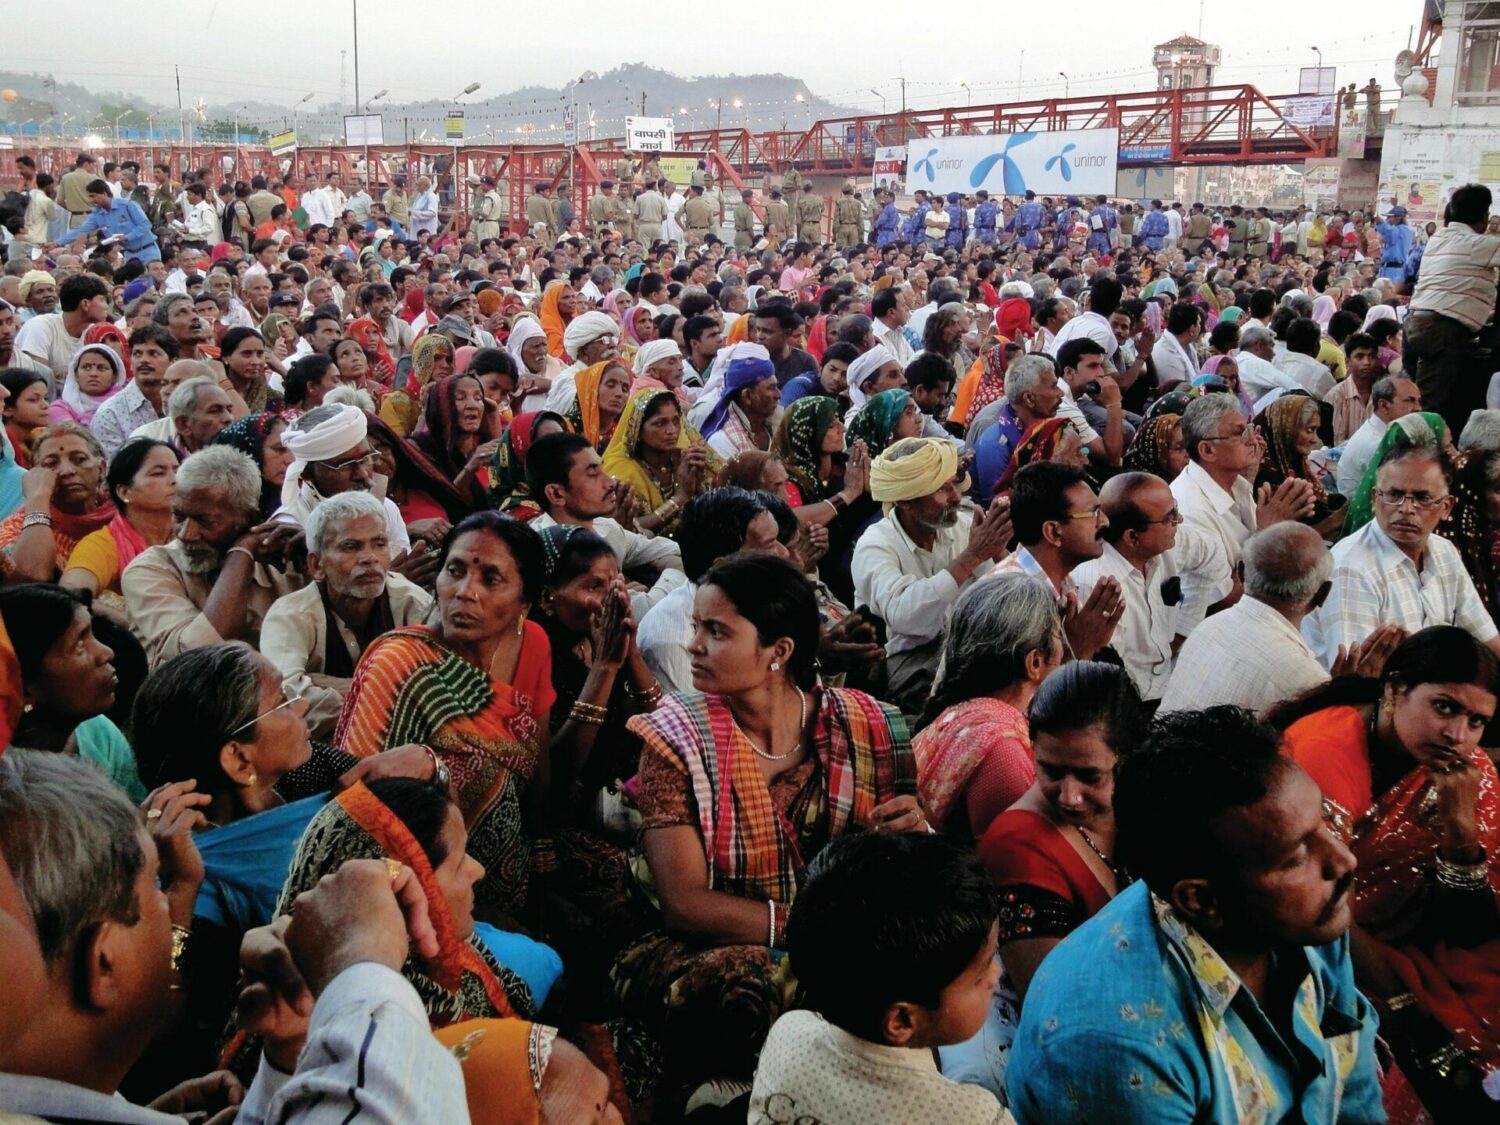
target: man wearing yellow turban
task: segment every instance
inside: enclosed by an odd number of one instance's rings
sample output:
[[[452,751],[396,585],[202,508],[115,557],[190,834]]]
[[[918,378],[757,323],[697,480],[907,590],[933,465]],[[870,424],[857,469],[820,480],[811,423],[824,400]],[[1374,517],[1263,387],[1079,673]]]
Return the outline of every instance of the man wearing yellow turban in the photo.
[[[895,442],[871,463],[870,495],[882,504],[885,516],[863,533],[854,550],[851,567],[857,606],[867,606],[887,623],[888,697],[908,714],[919,714],[929,692],[940,654],[944,626],[949,609],[964,588],[1006,556],[1011,534],[1008,499],[997,499],[987,512],[970,513],[961,508],[968,478],[960,474],[954,445],[940,438],[910,438]]]

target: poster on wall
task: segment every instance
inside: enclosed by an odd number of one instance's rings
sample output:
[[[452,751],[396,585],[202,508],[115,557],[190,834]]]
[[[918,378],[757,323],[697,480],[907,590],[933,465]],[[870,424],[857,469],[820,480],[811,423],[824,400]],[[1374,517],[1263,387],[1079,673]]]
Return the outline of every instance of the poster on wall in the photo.
[[[1176,197],[1175,183],[1176,169],[1169,165],[1153,165],[1120,169],[1117,174],[1115,196],[1120,199],[1146,202],[1152,199],[1170,200]]]
[[[1118,166],[1118,128],[923,138],[909,143],[906,170],[906,186],[944,194],[955,192],[968,195],[982,188],[994,195],[1021,195],[1030,189],[1041,195],[1108,195],[1116,190]]]
[[[907,145],[875,148],[872,164],[872,187],[889,186],[899,195],[904,193],[904,177],[907,161]]]
[[[1365,155],[1367,134],[1365,118],[1356,116],[1346,116],[1340,124],[1338,138],[1337,154],[1341,159],[1362,160]]]
[[[1340,181],[1340,166],[1337,162],[1315,163],[1310,162],[1305,167],[1302,179],[1303,202],[1305,206],[1321,210],[1329,209],[1337,204]]]
[[[1392,207],[1399,204],[1407,209],[1407,222],[1413,226],[1419,226],[1430,221],[1441,221],[1441,215],[1451,189],[1445,191],[1442,184],[1434,180],[1417,181],[1402,179],[1398,180],[1381,180],[1378,191],[1377,211],[1383,215]]]

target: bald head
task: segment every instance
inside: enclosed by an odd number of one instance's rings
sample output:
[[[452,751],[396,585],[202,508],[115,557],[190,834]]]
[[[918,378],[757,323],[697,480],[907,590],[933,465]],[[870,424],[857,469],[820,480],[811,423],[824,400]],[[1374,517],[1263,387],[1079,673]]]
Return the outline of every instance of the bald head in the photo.
[[[1127,472],[1111,477],[1103,486],[1099,494],[1100,505],[1109,521],[1104,533],[1105,540],[1118,547],[1128,532],[1139,532],[1166,519],[1175,508],[1174,498],[1166,482],[1153,474],[1142,472]],[[1170,549],[1172,543],[1168,541],[1156,546],[1156,552]]]
[[[1322,585],[1329,580],[1332,570],[1332,558],[1321,536],[1309,526],[1293,521],[1282,521],[1256,533],[1245,542],[1243,552],[1245,594],[1258,600],[1285,609],[1307,612]]]

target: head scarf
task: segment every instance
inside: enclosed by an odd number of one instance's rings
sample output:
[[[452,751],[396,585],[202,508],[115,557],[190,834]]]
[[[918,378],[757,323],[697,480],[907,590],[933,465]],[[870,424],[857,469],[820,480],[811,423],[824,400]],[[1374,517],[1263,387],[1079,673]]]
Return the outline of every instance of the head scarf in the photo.
[[[1486,473],[1487,450],[1467,450],[1459,453],[1453,459],[1455,503],[1449,515],[1436,527],[1436,533],[1454,544],[1458,548],[1477,591],[1487,610],[1494,616],[1496,587],[1495,578],[1497,561],[1494,527],[1489,517],[1486,499],[1489,489]]]
[[[1447,427],[1441,415],[1431,412],[1417,412],[1398,419],[1390,424],[1370,461],[1350,503],[1344,530],[1346,536],[1360,529],[1373,518],[1373,493],[1380,463],[1391,449],[1422,446],[1443,447],[1447,440]]]
[[[525,459],[533,441],[536,428],[544,420],[554,421],[566,431],[571,427],[561,415],[547,411],[524,413],[516,416],[498,444],[490,468],[490,503],[498,510],[505,512],[534,508],[526,478]],[[540,514],[537,508],[530,515]]]
[[[1316,474],[1311,469],[1305,456],[1298,453],[1296,447],[1297,438],[1309,408],[1317,417],[1318,409],[1316,400],[1302,394],[1288,394],[1275,401],[1253,421],[1260,430],[1266,446],[1262,461],[1263,470],[1282,478],[1294,477],[1308,481],[1312,485],[1316,504],[1326,504],[1327,494]]]
[[[1155,417],[1162,414],[1182,415],[1191,401],[1201,395],[1192,388],[1179,383],[1176,387],[1154,400],[1145,413],[1147,417]]]
[[[413,950],[400,971],[420,996],[432,1026],[441,1027],[471,1018],[532,1016],[535,1008],[530,990],[518,975],[501,965],[477,934],[460,937],[427,855],[405,823],[362,782],[347,789],[316,814],[304,832],[276,909],[278,917],[289,912],[296,898],[351,859],[395,859],[411,869],[425,893],[429,918],[437,933],[440,950],[435,960],[427,961]]]
[[[570,524],[555,524],[544,529],[540,533],[544,554],[545,580],[549,582],[556,576],[558,565],[568,542],[576,534],[584,530],[581,526]]]
[[[504,295],[497,289],[480,289],[475,296],[477,306],[481,315],[488,318],[500,311],[504,303]]]
[[[463,1084],[471,1122],[475,1125],[539,1125],[541,1118],[540,1092],[558,1032],[549,1026],[518,1019],[480,1019],[433,1030],[433,1037],[458,1060],[463,1072]]]
[[[623,289],[614,289],[607,294],[601,303],[602,309],[616,319],[623,328],[627,310],[623,312],[620,306],[621,300],[630,298],[628,291]]]
[[[126,372],[124,363],[119,355],[107,345],[102,343],[84,344],[70,361],[60,399],[65,404],[75,420],[86,426],[90,423],[99,406],[120,391],[126,382]],[[106,356],[114,372],[114,378],[110,387],[101,396],[84,393],[77,380],[77,370],[82,360],[90,354]]]
[[[444,351],[456,360],[456,354],[452,341],[440,334],[428,333],[415,342],[411,352],[411,367],[406,390],[408,394],[415,398],[431,383],[433,367],[440,353]]]
[[[289,420],[283,413],[259,412],[239,419],[223,429],[216,435],[210,444],[229,446],[251,457],[259,469],[264,470],[264,443],[276,425],[285,423]],[[281,502],[281,486],[262,479],[260,512],[262,519],[269,519]]]
[[[290,428],[281,436],[283,444],[294,459],[287,470],[282,487],[282,504],[290,511],[297,512],[300,508],[302,475],[308,464],[334,458],[355,447],[367,437],[368,425],[365,413],[351,405],[340,405],[336,414],[306,430]]]
[[[999,333],[1008,340],[1015,340],[1021,336],[1029,335],[1032,313],[1030,301],[1020,297],[1012,297],[1002,302],[996,313],[996,326]]]
[[[570,322],[565,321],[559,307],[559,300],[567,281],[559,279],[550,283],[544,293],[538,308],[538,318],[549,342],[549,354],[561,358],[566,354],[575,354],[568,351],[565,342],[565,332]]]
[[[1238,323],[1243,315],[1245,310],[1237,305],[1230,305],[1219,312],[1219,323]]]
[[[1360,332],[1367,333],[1371,327],[1376,321],[1388,319],[1393,320],[1399,320],[1396,310],[1387,304],[1375,304],[1369,308],[1360,328]]]
[[[826,314],[822,314],[814,319],[813,325],[808,333],[805,350],[813,357],[814,361],[821,366],[824,355],[829,345],[827,334],[830,317]]]
[[[531,339],[546,336],[546,332],[534,318],[525,317],[515,320],[506,343],[507,350],[515,361],[519,372],[523,375],[539,374],[530,370],[522,358],[523,347]],[[544,358],[543,363],[543,372],[545,372],[546,362]]]
[[[956,477],[958,470],[957,453],[953,443],[941,438],[908,438],[871,461],[870,490],[873,499],[882,503],[883,509],[888,515],[896,503],[930,496]],[[891,457],[897,450],[907,454],[898,458]]]
[[[410,443],[440,470],[450,482],[456,481],[468,459],[459,449],[460,434],[457,423],[456,394],[461,384],[467,380],[483,388],[476,376],[456,374],[440,380],[433,385],[426,399],[423,420]],[[485,399],[477,441],[480,445],[498,437],[501,429],[498,407]],[[465,491],[472,507],[478,508],[484,501],[484,490],[477,481],[471,478]]]
[[[885,450],[893,440],[893,429],[906,410],[911,398],[909,391],[903,388],[893,388],[878,393],[869,399],[848,424],[846,443],[851,446],[857,440],[863,440],[869,454],[872,458]]]
[[[1336,311],[1336,304],[1332,297],[1322,293],[1313,302],[1311,318],[1318,323],[1321,330],[1327,331],[1329,321]]]
[[[1006,368],[1005,355],[1006,341],[1001,339],[981,349],[976,361],[979,365],[980,371],[972,393],[969,397],[962,421],[965,426],[970,425],[977,414],[986,407],[1004,397],[1004,379]]]
[[[644,304],[637,304],[625,313],[622,320],[624,338],[630,345],[638,347],[644,343],[638,331],[637,324],[640,317],[644,315],[649,319],[653,317],[651,306]]]
[[[83,336],[83,344],[108,344],[111,340],[119,342],[120,348],[117,354],[123,363],[127,381],[133,377],[130,361],[128,341],[124,333],[112,323],[102,322],[88,326]]]
[[[786,410],[773,438],[770,452],[782,462],[790,478],[798,486],[804,506],[825,499],[825,485],[819,476],[823,443],[830,428],[838,417],[839,405],[835,399],[821,395],[808,395],[794,401]]]
[[[1129,471],[1151,473],[1168,482],[1173,479],[1168,463],[1168,447],[1174,432],[1180,428],[1181,416],[1174,413],[1162,413],[1144,420],[1138,429],[1134,440],[1123,457],[1123,468]]]
[[[878,344],[868,351],[863,353],[849,365],[847,375],[849,397],[852,408],[858,410],[870,397],[861,384],[873,376],[887,363],[894,362],[896,358],[889,348],[882,344]]]
[[[352,322],[348,330],[348,336],[356,341],[365,353],[370,367],[369,378],[389,388],[394,376],[395,366],[379,326],[372,316],[364,316]]]
[[[418,317],[422,316],[425,310],[425,295],[421,286],[411,288],[406,294],[400,316],[409,323],[413,323]]]
[[[611,336],[619,337],[619,327],[609,315],[598,311],[588,311],[570,321],[564,334],[565,352],[576,361],[584,347],[598,339]]]
[[[466,345],[456,349],[455,356],[455,375],[465,374],[475,354],[479,349],[473,345]]]
[[[682,357],[681,349],[673,339],[667,338],[650,341],[640,346],[634,360],[633,367],[637,375],[637,383],[646,380],[655,381],[648,373],[651,366],[663,360],[674,356]]]
[[[995,493],[1004,493],[1009,491],[1019,470],[1031,463],[1052,460],[1069,426],[1068,420],[1061,416],[1036,421],[1025,432],[1015,448],[1004,472],[996,485]]]
[[[597,450],[606,436],[603,432],[599,404],[599,388],[606,370],[612,367],[619,367],[629,371],[628,367],[622,359],[614,358],[597,363],[578,372],[575,377],[576,398],[567,415],[573,430],[584,435]]]
[[[1217,377],[1228,387],[1227,381],[1219,373],[1219,369],[1224,362],[1234,360],[1234,357],[1226,355],[1212,355],[1203,363],[1202,372],[1206,375]],[[1254,413],[1254,404],[1244,389],[1243,381],[1241,381],[1239,390],[1234,392],[1243,410],[1247,417],[1252,417]],[[1193,388],[1200,388],[1201,375],[1198,379],[1193,379]]]
[[[775,378],[775,368],[769,359],[746,355],[730,360],[724,374],[723,390],[704,422],[701,432],[706,439],[719,431],[728,419],[733,396],[737,391],[756,384],[767,378]]]
[[[640,458],[640,441],[642,429],[653,404],[664,398],[677,399],[669,389],[658,387],[633,391],[622,413],[602,459],[605,472],[631,486],[649,510],[654,510],[666,502],[670,493],[659,486]],[[703,445],[703,440],[684,416],[681,423],[676,447],[679,453],[693,445]],[[706,449],[709,464],[704,474],[705,482],[711,482],[724,462],[714,451]],[[683,410],[678,402],[679,414]]]
[[[23,275],[20,282],[19,293],[21,302],[26,303],[29,299],[31,291],[38,283],[56,284],[53,275],[43,270],[30,270]]]

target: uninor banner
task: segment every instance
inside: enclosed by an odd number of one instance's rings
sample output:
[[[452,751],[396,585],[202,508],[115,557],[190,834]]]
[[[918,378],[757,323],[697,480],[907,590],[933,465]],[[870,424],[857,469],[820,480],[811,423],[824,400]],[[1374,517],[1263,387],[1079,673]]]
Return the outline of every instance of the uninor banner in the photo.
[[[919,138],[908,143],[907,191],[922,189],[943,194],[957,192],[967,195],[984,188],[992,195],[1022,195],[1029,189],[1041,195],[1109,195],[1115,192],[1119,156],[1117,128]]]

